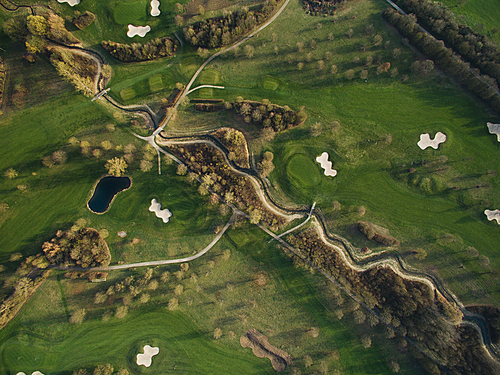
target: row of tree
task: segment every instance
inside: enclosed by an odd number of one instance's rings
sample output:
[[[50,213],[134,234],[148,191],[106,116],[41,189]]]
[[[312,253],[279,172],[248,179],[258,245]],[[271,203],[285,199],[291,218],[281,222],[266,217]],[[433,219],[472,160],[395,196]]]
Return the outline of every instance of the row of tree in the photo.
[[[247,33],[257,25],[265,21],[276,8],[276,0],[268,0],[263,7],[258,10],[252,11],[245,7],[235,12],[228,11],[222,16],[211,18],[195,23],[184,30],[185,39],[193,45],[208,48],[216,48],[229,45],[240,39],[241,36]]]
[[[464,62],[451,48],[447,48],[443,42],[424,32],[420,28],[414,17],[409,16],[405,16],[391,8],[387,8],[383,14],[386,20],[397,29],[404,36],[423,53],[432,59],[442,69],[451,75],[461,84],[466,88],[487,102],[495,111],[500,112],[500,97],[495,79],[487,75],[481,75],[479,71],[470,67],[469,63]]]
[[[486,74],[494,78],[498,84],[500,81],[500,47],[490,41],[483,35],[474,31],[468,26],[458,21],[452,11],[442,3],[429,0],[400,0],[396,2],[409,13],[413,13],[418,18],[418,22],[427,29],[434,35],[444,41],[446,45],[461,55],[463,59],[473,64],[480,69],[482,74]]]
[[[177,43],[171,37],[163,37],[154,39],[144,44],[138,43],[126,44],[109,41],[102,41],[101,44],[105,50],[118,60],[125,62],[135,62],[152,60],[164,57],[170,57],[174,56],[177,48]]]

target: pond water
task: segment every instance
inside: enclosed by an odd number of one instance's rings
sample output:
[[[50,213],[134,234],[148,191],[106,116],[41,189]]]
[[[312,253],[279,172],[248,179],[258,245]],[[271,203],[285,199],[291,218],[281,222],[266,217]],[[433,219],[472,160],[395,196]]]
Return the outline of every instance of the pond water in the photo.
[[[106,176],[100,180],[95,188],[94,193],[88,203],[88,208],[95,213],[103,213],[107,211],[115,195],[124,190],[128,189],[131,185],[131,179],[128,177],[124,177]]]

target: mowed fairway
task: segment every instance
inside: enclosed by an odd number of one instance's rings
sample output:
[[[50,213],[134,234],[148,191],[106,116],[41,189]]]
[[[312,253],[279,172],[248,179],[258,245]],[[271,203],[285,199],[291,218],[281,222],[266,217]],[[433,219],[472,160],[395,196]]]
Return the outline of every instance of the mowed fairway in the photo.
[[[136,25],[145,21],[148,9],[148,2],[143,0],[125,0],[119,2],[115,5],[113,9],[114,19],[116,23],[121,25],[125,25],[130,23]]]
[[[100,363],[113,363],[116,369],[127,368],[133,374],[161,374],[174,373],[197,374],[201,373],[212,374],[235,374],[245,368],[245,373],[266,373],[267,364],[253,355],[250,351],[236,350],[218,345],[212,340],[182,313],[169,311],[160,308],[149,312],[141,311],[129,316],[123,320],[113,319],[107,322],[91,321],[76,327],[61,323],[66,328],[58,338],[45,339],[17,325],[15,321],[0,333],[2,343],[0,347],[2,360],[0,367],[3,373],[22,371],[28,373],[38,370],[44,373],[61,373]],[[160,350],[159,354],[153,358],[151,367],[136,366],[136,355],[141,353],[144,345],[158,346]]]

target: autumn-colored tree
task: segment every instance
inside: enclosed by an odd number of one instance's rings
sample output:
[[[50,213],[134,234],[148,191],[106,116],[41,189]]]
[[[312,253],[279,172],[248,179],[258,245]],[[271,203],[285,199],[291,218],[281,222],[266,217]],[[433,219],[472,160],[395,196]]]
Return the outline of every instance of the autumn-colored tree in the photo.
[[[120,177],[126,170],[128,166],[123,157],[117,158],[119,157],[115,157],[113,158],[108,160],[105,166],[108,170],[108,174],[112,175],[113,176]]]
[[[12,179],[13,179],[18,176],[18,172],[12,168],[10,168],[6,170],[4,174],[7,178]]]

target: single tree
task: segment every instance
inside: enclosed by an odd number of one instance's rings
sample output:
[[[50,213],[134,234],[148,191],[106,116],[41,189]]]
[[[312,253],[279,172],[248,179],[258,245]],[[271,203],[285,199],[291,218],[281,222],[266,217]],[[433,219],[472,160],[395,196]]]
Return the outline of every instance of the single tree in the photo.
[[[107,161],[106,165],[105,166],[108,170],[108,174],[118,177],[120,177],[126,170],[128,166],[123,157],[118,158],[118,156]]]

